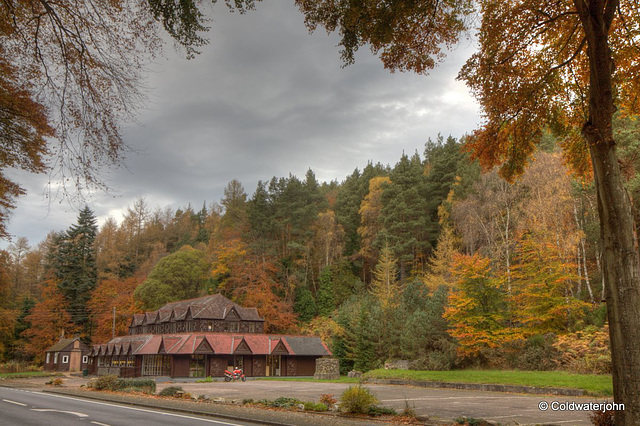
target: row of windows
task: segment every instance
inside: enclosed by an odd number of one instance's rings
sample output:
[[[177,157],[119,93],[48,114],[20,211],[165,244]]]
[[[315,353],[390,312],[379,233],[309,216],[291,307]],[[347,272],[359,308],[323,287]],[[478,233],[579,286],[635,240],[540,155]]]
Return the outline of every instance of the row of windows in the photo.
[[[67,355],[63,355],[61,361],[62,364],[68,364],[69,362],[69,356]],[[53,359],[53,363],[56,364],[58,363],[59,353],[55,351]],[[88,363],[88,355],[87,357],[86,355],[82,357],[82,361],[83,365]],[[44,362],[49,363],[50,361],[50,357],[51,353],[47,352],[49,353],[46,353],[46,361]]]
[[[141,374],[144,376],[169,376],[171,368],[171,357],[164,355],[143,355],[142,370]]]
[[[135,367],[135,356],[116,356],[112,357],[102,356],[98,358],[98,367]]]
[[[158,324],[154,324],[141,326],[131,327],[131,334],[146,333],[174,333],[200,331],[231,332],[247,332],[249,333],[262,332],[263,328],[262,323],[248,322],[224,321],[184,321],[180,322]]]

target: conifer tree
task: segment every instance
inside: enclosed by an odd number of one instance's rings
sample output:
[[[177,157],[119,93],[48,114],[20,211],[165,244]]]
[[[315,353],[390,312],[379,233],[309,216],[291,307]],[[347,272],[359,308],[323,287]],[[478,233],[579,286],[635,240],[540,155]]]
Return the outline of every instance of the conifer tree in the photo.
[[[318,315],[325,317],[330,317],[335,309],[335,304],[333,287],[331,270],[329,266],[323,268],[320,274],[319,285],[318,291],[316,296],[317,302]]]
[[[86,336],[91,336],[91,326],[87,304],[93,290],[96,286],[97,270],[95,255],[95,243],[97,231],[96,219],[91,209],[86,206],[78,215],[77,224],[72,225],[66,232],[58,237],[58,241],[53,260],[54,273],[60,290],[68,304],[68,310],[74,324],[81,327]]]
[[[385,244],[381,252],[380,259],[375,269],[370,291],[380,304],[383,310],[387,310],[396,307],[400,298],[401,289],[401,285],[398,280],[397,275],[397,270],[396,261],[388,244]]]
[[[404,154],[390,175],[391,184],[387,186],[383,194],[382,220],[384,227],[383,231],[379,234],[379,242],[386,240],[397,257],[399,262],[401,279],[405,278],[410,274],[421,271],[431,250],[431,237],[429,230],[433,228],[428,210],[427,197],[427,182],[422,161],[417,153],[410,158]]]
[[[380,176],[371,178],[368,183],[368,194],[363,198],[358,211],[360,218],[360,226],[357,230],[361,242],[359,254],[364,259],[364,268],[372,268],[378,257],[379,248],[376,244],[380,233],[382,229],[382,208],[383,210],[382,196],[383,192],[390,183],[390,179],[387,177]]]
[[[31,322],[26,319],[32,312],[36,304],[36,300],[27,295],[23,299],[19,309],[15,324],[13,340],[10,355],[10,359],[25,360],[30,358],[25,351],[25,345],[29,342],[24,335],[22,334],[32,326]]]
[[[351,352],[351,356],[354,362],[354,369],[361,371],[367,371],[377,367],[376,347],[376,343],[379,337],[379,334],[374,326],[370,309],[370,304],[365,302],[361,303],[354,335],[355,341]]]
[[[307,287],[300,286],[296,288],[295,295],[294,312],[298,315],[298,319],[302,322],[308,322],[312,320],[315,316],[317,312],[316,301],[315,301],[311,292]]]

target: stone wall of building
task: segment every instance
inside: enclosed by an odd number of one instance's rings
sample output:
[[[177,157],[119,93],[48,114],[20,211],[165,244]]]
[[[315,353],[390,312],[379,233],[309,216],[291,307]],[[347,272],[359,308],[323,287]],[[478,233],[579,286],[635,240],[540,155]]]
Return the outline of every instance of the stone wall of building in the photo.
[[[334,380],[338,379],[340,375],[339,370],[339,360],[335,358],[317,358],[316,361],[316,367],[314,377],[316,379],[327,379]]]

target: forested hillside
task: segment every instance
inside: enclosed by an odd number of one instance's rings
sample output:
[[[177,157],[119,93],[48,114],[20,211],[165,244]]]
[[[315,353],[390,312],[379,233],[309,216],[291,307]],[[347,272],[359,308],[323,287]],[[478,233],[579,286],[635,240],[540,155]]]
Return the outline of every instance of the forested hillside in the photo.
[[[552,137],[547,138],[522,177],[510,183],[470,160],[463,141],[441,137],[427,142],[423,153],[403,154],[394,166],[370,164],[339,181],[319,182],[311,169],[303,178],[291,175],[262,181],[252,190],[231,179],[218,203],[190,205],[177,209],[149,205],[143,196],[129,207],[121,224],[110,218],[99,229],[92,211],[87,207],[79,213],[77,222],[37,243],[18,238],[1,254],[0,287],[0,360],[42,361],[43,349],[56,342],[61,333],[82,335],[87,341],[102,342],[111,338],[114,307],[116,315],[116,334],[126,334],[131,314],[157,308],[168,302],[219,292],[243,305],[258,307],[269,332],[313,333],[322,336],[341,361],[342,371],[372,369],[391,359],[410,359],[414,368],[447,369],[472,365],[607,372],[609,368],[601,261],[594,190],[588,178],[571,176]],[[620,145],[630,194],[640,190],[636,175],[638,125],[631,119],[618,121]]]

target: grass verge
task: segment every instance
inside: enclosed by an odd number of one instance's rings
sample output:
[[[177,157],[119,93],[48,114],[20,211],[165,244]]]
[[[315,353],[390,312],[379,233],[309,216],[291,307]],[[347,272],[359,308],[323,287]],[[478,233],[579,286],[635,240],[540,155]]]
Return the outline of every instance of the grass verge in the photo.
[[[63,375],[61,373],[53,372],[48,372],[36,371],[34,372],[27,372],[5,373],[0,373],[0,379],[18,379],[22,378],[43,377],[47,377]]]
[[[599,396],[612,396],[612,378],[608,375],[592,375],[576,374],[558,371],[522,371],[500,370],[469,370],[435,371],[391,370],[378,369],[367,372],[364,376],[365,379],[371,378],[388,379],[404,379],[420,381],[426,381],[460,383],[474,383],[531,386],[544,388],[548,387],[582,389],[590,395]]]

